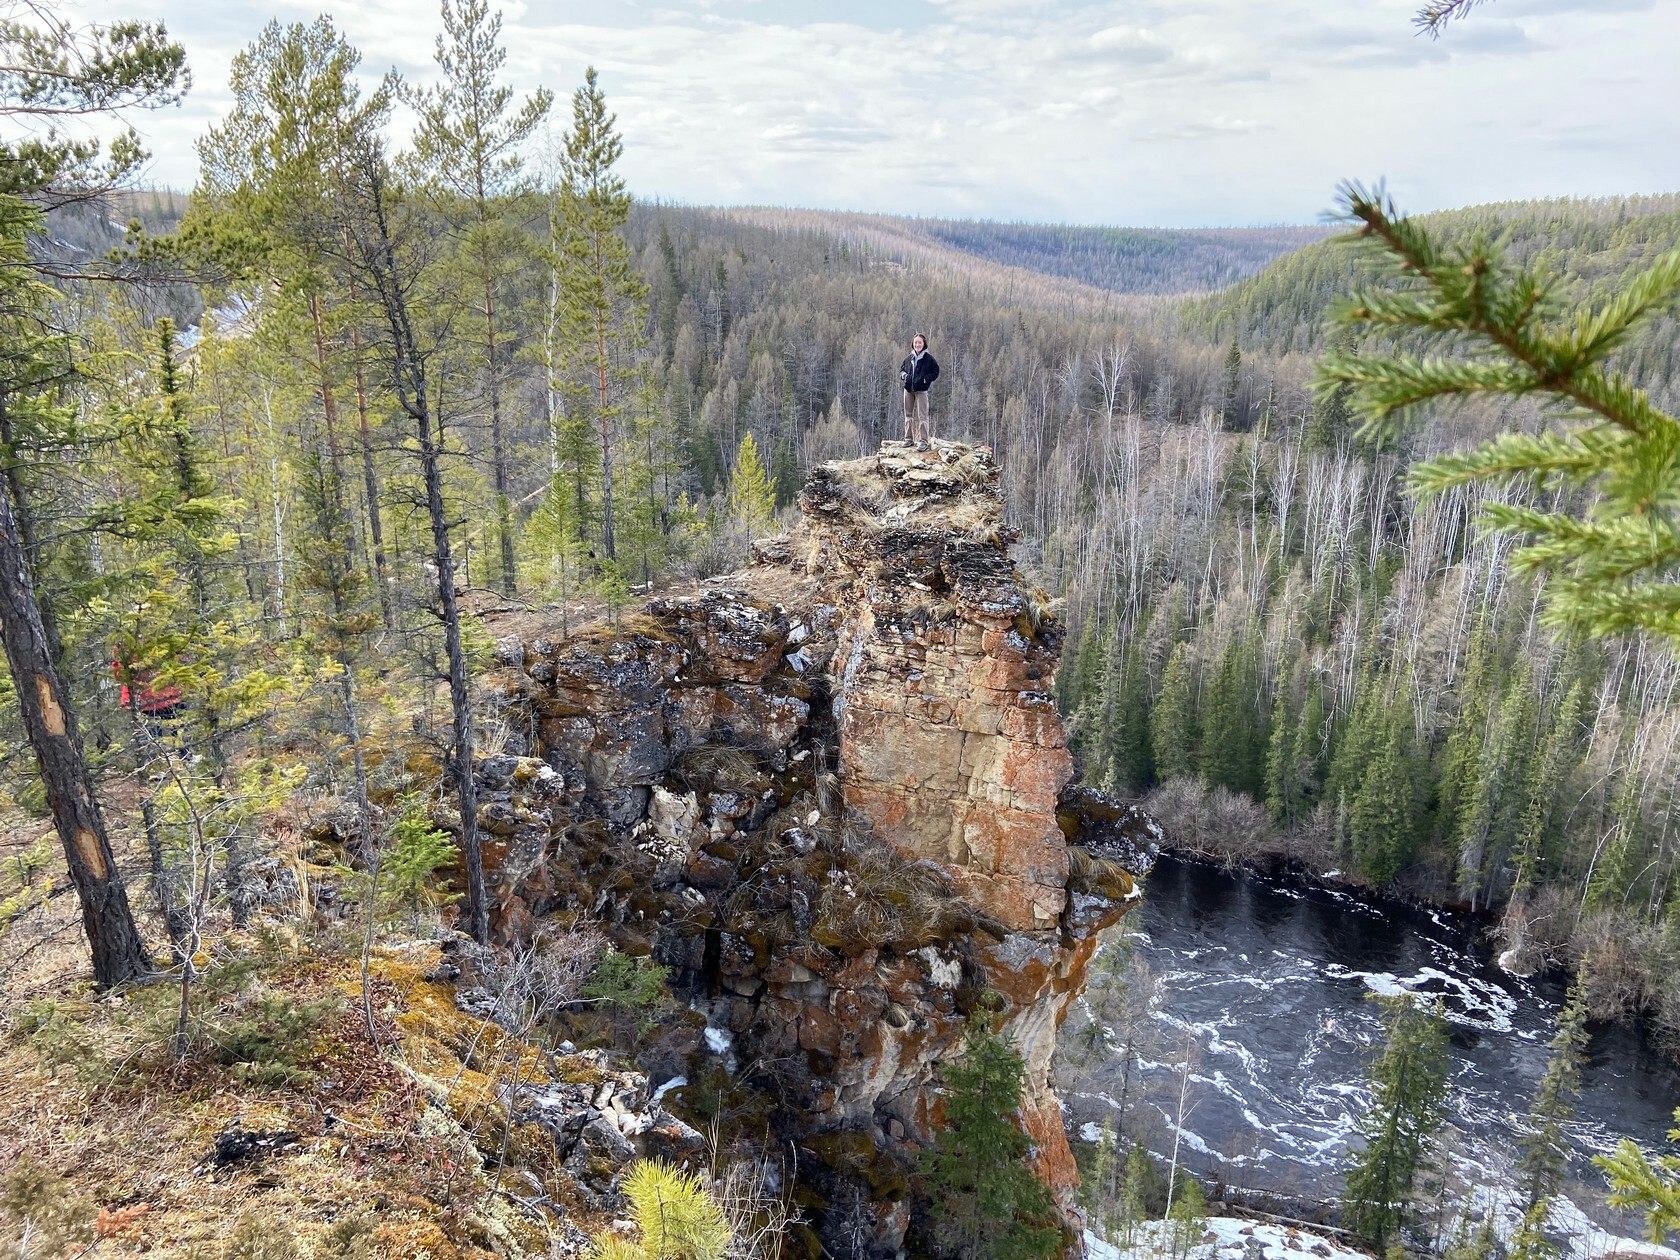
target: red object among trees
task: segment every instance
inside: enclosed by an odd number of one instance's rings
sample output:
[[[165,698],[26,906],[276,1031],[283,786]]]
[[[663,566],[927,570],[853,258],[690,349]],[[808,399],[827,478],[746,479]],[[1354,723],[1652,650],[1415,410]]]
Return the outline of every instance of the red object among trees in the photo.
[[[119,704],[126,710],[133,706],[145,715],[158,716],[170,713],[181,704],[181,690],[173,685],[153,686],[153,675],[151,671],[130,669],[120,658],[112,660],[112,670],[120,684]]]

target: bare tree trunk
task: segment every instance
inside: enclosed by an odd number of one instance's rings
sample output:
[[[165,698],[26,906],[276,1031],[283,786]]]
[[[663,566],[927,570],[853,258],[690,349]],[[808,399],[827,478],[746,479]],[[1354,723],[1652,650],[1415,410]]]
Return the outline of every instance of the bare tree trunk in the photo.
[[[383,621],[387,629],[394,628],[394,614],[389,586],[389,567],[385,551],[376,472],[374,462],[360,327],[353,323],[351,329],[351,339],[355,378],[355,390],[358,413],[361,460],[371,540],[372,575],[377,588]],[[349,294],[353,304],[356,300],[356,289],[352,279]]]
[[[369,239],[362,241],[362,253],[390,332],[393,384],[401,407],[414,423],[433,544],[432,563],[435,569],[440,618],[444,630],[453,724],[450,766],[458,800],[461,848],[466,869],[468,930],[476,941],[488,942],[488,904],[484,880],[473,764],[473,738],[470,693],[455,587],[454,559],[443,492],[439,430],[431,411],[424,361],[420,354],[389,223],[381,155],[372,153],[363,155],[363,173],[367,181]]]
[[[324,316],[319,295],[310,294],[309,306],[312,317],[317,364],[328,448],[333,470],[334,495],[341,496],[343,484],[343,457],[338,438],[338,408],[331,384],[325,335]],[[345,540],[347,551],[353,565],[355,550],[355,532],[349,531]],[[345,517],[341,497],[336,504],[340,509],[341,518]]]
[[[143,978],[152,970],[116,866],[80,741],[73,709],[59,679],[15,516],[9,480],[0,477],[0,631],[28,737],[39,766],[53,818],[81,904],[84,928],[90,945],[96,982],[104,989]],[[0,394],[0,412],[7,402]]]
[[[500,384],[496,359],[497,344],[494,297],[490,276],[485,277],[484,313],[486,326],[486,375],[490,406],[493,475],[496,503],[501,569],[501,587],[504,594],[514,596],[517,588],[508,479],[508,463],[501,411]]]
[[[607,560],[616,560],[615,530],[614,525],[612,447],[610,423],[608,364],[605,317],[598,313],[596,318],[599,424],[602,445],[603,505],[603,547]],[[602,270],[602,247],[597,233],[594,246],[596,275]]]

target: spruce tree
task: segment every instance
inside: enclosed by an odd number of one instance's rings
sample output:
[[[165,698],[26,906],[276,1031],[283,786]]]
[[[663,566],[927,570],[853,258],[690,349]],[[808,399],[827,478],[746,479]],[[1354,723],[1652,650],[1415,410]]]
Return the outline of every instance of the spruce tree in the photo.
[[[1514,859],[1513,896],[1525,891],[1541,875],[1566,784],[1578,761],[1579,729],[1585,702],[1583,684],[1578,678],[1570,687],[1554,713],[1546,736],[1536,757],[1534,774],[1530,778],[1527,801],[1518,826],[1519,839]]]
[[[1234,335],[1225,360],[1225,374],[1221,406],[1222,427],[1229,432],[1240,431],[1246,427],[1244,409],[1242,403],[1242,357],[1237,339]]]
[[[1472,633],[1466,666],[1456,688],[1460,706],[1441,756],[1436,821],[1441,837],[1456,843],[1463,830],[1462,812],[1469,806],[1484,775],[1484,758],[1491,701],[1490,694],[1496,669],[1493,636],[1485,618]]]
[[[1498,893],[1494,885],[1504,861],[1519,839],[1517,830],[1527,803],[1536,721],[1536,706],[1528,662],[1520,661],[1497,712],[1489,725],[1485,747],[1480,748],[1473,760],[1474,775],[1465,781],[1457,805],[1457,836],[1460,893],[1474,906]]]
[[[1433,1142],[1443,1117],[1447,1090],[1447,1030],[1437,1011],[1423,1009],[1410,995],[1372,996],[1382,1006],[1386,1035],[1384,1048],[1369,1070],[1372,1104],[1359,1118],[1358,1128],[1364,1144],[1346,1178],[1345,1205],[1349,1227],[1380,1251],[1397,1240],[1410,1213],[1414,1180],[1429,1158]]]
[[[1062,1233],[1053,1223],[1053,1205],[1048,1191],[1025,1163],[1031,1144],[1016,1122],[1025,1070],[1021,1058],[982,1018],[970,1023],[961,1058],[944,1067],[944,1125],[917,1165],[931,1203],[929,1232],[942,1253],[967,1260],[1028,1260],[1057,1254]]]
[[[1198,739],[1195,683],[1188,644],[1180,643],[1174,647],[1163,675],[1161,686],[1149,715],[1152,756],[1158,778],[1164,782],[1176,777],[1193,777],[1198,771],[1197,751]]]
[[[1348,809],[1348,833],[1354,859],[1360,873],[1380,885],[1390,883],[1410,861],[1415,850],[1419,816],[1419,797],[1412,745],[1410,707],[1403,696],[1377,718],[1376,750],[1366,765]]]
[[[1562,1188],[1570,1151],[1563,1127],[1572,1115],[1580,1087],[1580,1076],[1588,1044],[1586,987],[1578,978],[1559,1012],[1547,1066],[1531,1102],[1524,1133],[1519,1140],[1519,1186],[1523,1204],[1529,1211],[1541,1207]]]
[[[1256,703],[1257,682],[1247,636],[1234,634],[1221,654],[1218,667],[1205,689],[1201,723],[1201,770],[1206,782],[1255,797],[1261,793],[1261,738]]]
[[[1507,1245],[1505,1260],[1557,1260],[1561,1253],[1560,1248],[1545,1236],[1544,1229],[1549,1214],[1550,1200],[1544,1198],[1526,1208]]]
[[[1267,739],[1264,772],[1264,800],[1271,818],[1279,827],[1290,828],[1303,816],[1305,804],[1298,771],[1296,749],[1298,735],[1289,699],[1289,688],[1285,679],[1279,678],[1275,693],[1270,731]]]
[[[1151,710],[1145,653],[1135,644],[1126,653],[1120,672],[1118,694],[1112,697],[1112,713],[1105,713],[1105,725],[1109,732],[1107,742],[1110,747],[1110,781],[1118,788],[1139,793],[1151,786],[1156,778],[1151,729]]]
[[[1593,1162],[1605,1173],[1611,1188],[1609,1202],[1612,1207],[1638,1210],[1645,1215],[1648,1239],[1655,1244],[1664,1244],[1672,1233],[1680,1230],[1680,1156],[1668,1153],[1650,1157],[1630,1139],[1623,1139],[1612,1154],[1593,1157]],[[1674,1114],[1675,1127],[1666,1134],[1670,1142],[1680,1142],[1680,1107]]]

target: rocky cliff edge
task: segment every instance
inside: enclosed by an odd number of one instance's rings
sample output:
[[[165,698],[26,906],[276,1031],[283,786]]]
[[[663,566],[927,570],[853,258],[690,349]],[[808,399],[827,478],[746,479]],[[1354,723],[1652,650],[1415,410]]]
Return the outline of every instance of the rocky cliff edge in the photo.
[[[655,956],[707,1026],[643,1055],[650,1077],[694,1081],[722,1069],[771,1139],[794,1155],[797,1199],[807,1225],[790,1247],[845,1257],[898,1255],[911,1220],[910,1169],[938,1124],[937,1066],[957,1053],[971,1015],[993,1011],[1027,1063],[1021,1118],[1077,1248],[1076,1172],[1048,1077],[1056,1030],[1079,991],[1099,933],[1134,905],[1149,854],[1150,826],[1128,808],[1069,787],[1074,768],[1050,692],[1062,642],[1057,620],[1012,564],[996,466],[987,449],[940,443],[928,454],[889,444],[875,457],[817,468],[800,500],[802,520],[790,535],[755,543],[752,566],[578,635],[502,641],[492,685],[508,735],[504,753],[481,760],[488,870],[502,939],[530,938],[545,922],[598,921],[627,953]],[[666,1102],[680,1112],[686,1090],[675,1087]]]

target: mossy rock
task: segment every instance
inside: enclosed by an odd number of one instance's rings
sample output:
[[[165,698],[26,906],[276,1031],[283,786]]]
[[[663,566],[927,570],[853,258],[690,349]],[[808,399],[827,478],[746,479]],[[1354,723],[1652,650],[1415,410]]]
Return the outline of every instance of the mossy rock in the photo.
[[[867,1183],[874,1198],[890,1200],[903,1197],[909,1190],[908,1172],[895,1161],[880,1152],[871,1134],[856,1130],[837,1130],[806,1139],[803,1145],[819,1161],[841,1173],[859,1176]]]

